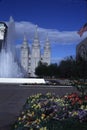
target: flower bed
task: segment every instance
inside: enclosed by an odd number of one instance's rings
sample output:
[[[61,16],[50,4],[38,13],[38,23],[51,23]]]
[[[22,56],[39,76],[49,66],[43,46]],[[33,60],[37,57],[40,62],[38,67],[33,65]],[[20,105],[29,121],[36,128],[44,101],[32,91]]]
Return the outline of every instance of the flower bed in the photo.
[[[79,95],[78,95],[75,93],[64,95],[64,96],[60,98],[60,97],[55,95],[55,94],[48,93],[44,95],[43,94],[39,94],[33,95],[29,97],[28,98],[24,106],[23,105],[23,109],[17,120],[12,127],[12,130],[74,130],[86,130],[87,128],[87,97],[85,94],[84,98]]]

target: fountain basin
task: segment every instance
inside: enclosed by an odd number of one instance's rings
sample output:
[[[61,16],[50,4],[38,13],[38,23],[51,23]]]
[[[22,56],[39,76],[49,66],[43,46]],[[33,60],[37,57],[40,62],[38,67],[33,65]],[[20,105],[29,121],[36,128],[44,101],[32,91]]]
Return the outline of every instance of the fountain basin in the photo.
[[[45,80],[42,78],[0,78],[0,83],[5,83],[8,84],[6,83],[17,84],[45,84]]]

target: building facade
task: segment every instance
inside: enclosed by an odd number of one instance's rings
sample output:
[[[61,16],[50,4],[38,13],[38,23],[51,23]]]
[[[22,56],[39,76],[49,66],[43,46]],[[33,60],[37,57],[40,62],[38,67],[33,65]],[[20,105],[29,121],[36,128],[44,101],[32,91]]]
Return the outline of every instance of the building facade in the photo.
[[[38,26],[36,26],[34,39],[32,44],[31,48],[30,48],[27,40],[25,36],[24,35],[24,40],[21,47],[21,65],[25,71],[29,74],[30,77],[36,77],[35,73],[35,69],[38,65],[39,62],[41,61],[41,62],[46,64],[49,65],[50,65],[51,61],[51,48],[50,43],[48,37],[48,35],[44,46],[44,51],[42,56],[41,51],[41,47],[38,34],[37,27]]]
[[[76,57],[77,61],[81,56],[82,59],[87,60],[87,38],[86,38],[78,44],[76,48]]]

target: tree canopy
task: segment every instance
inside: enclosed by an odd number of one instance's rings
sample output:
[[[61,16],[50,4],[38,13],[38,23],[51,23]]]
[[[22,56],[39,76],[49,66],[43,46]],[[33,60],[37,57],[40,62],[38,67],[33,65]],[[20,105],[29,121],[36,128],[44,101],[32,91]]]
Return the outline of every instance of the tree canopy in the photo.
[[[52,78],[50,77],[59,78],[70,78],[68,79],[73,78],[83,78],[87,79],[87,61],[82,59],[83,58],[79,58],[78,61],[74,58],[71,56],[63,60],[58,64],[54,63],[56,64],[52,64],[50,65],[44,64],[40,62],[38,66],[35,71],[35,74],[40,77],[48,77]]]

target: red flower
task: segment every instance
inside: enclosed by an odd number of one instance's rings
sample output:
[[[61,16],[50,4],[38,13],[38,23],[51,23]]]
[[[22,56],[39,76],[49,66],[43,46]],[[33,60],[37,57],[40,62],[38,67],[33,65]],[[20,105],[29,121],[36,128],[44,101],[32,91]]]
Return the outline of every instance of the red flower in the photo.
[[[85,100],[87,100],[87,96],[85,96]]]
[[[73,94],[68,95],[69,100],[71,98],[75,98],[79,96],[75,93],[71,93]]]
[[[82,104],[83,102],[80,98],[78,102],[80,104]]]

